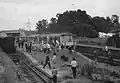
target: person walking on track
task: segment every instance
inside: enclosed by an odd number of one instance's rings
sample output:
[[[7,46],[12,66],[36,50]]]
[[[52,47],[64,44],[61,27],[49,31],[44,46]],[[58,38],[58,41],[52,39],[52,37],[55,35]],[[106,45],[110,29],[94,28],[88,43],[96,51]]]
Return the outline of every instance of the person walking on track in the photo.
[[[76,76],[76,72],[77,62],[75,58],[73,58],[71,62],[71,67],[74,79]]]
[[[51,70],[50,58],[47,54],[46,56],[45,63],[43,67],[44,68],[45,68],[47,64],[48,64],[48,65]]]

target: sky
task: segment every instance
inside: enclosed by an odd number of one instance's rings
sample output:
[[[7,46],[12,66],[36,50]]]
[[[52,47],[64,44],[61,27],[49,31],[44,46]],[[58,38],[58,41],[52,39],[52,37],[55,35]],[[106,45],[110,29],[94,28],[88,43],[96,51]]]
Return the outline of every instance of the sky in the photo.
[[[0,0],[0,31],[3,30],[16,30],[20,28],[24,28],[27,29],[27,22],[29,18],[30,20],[31,28],[34,29],[35,29],[35,25],[37,22],[38,21],[42,19],[48,19],[48,21],[51,17],[55,17],[57,13],[62,13],[67,10],[78,10],[76,9],[86,10],[87,13],[92,16],[104,16],[102,17],[110,16],[110,18],[112,14],[117,14],[119,17],[120,13],[120,0]]]

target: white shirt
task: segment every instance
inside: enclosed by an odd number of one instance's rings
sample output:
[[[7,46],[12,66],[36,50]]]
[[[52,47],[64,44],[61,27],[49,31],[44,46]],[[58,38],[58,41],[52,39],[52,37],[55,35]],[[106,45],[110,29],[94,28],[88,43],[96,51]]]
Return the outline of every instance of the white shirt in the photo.
[[[50,48],[50,44],[47,44],[47,48]]]
[[[54,55],[53,58],[53,60],[56,60],[56,55]]]
[[[77,65],[77,61],[73,60],[71,62],[71,66],[74,67],[78,66]]]
[[[46,44],[43,44],[43,48],[46,48]]]
[[[56,41],[56,42],[59,46],[59,41],[57,40]]]

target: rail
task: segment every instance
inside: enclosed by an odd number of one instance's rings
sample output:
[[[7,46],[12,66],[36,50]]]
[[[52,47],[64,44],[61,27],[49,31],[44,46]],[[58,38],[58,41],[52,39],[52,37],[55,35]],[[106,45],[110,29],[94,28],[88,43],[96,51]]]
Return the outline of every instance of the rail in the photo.
[[[19,55],[13,55],[13,56],[15,56],[16,59],[20,60],[20,62],[22,62],[25,66],[29,68],[29,70],[31,70],[31,72],[33,72],[38,78],[43,81],[43,83],[50,83],[52,78],[47,76],[45,73],[36,67],[36,66],[29,62],[29,61],[25,60],[24,59],[22,60]],[[22,76],[24,80],[25,79],[25,81],[27,80],[24,78],[24,75],[22,75],[22,73],[20,73]],[[38,82],[41,83],[41,82],[39,82],[37,79],[36,83]],[[12,55],[11,55],[12,56]],[[22,57],[22,56],[21,57]],[[27,83],[27,82],[26,82]]]
[[[97,48],[101,48],[99,49],[104,48],[104,46],[96,45],[92,45],[80,44],[75,45],[78,46],[86,47]],[[109,49],[114,50],[119,50],[120,52],[120,48],[112,47],[113,46],[108,46]]]
[[[112,58],[112,60],[105,56],[97,56],[97,60],[101,62],[103,62],[108,64],[111,64],[111,65],[120,65],[120,60]],[[96,56],[88,53],[82,53],[83,55],[89,58],[92,59],[92,60],[95,59]],[[111,62],[111,61],[113,61]],[[112,64],[111,63],[112,63]]]

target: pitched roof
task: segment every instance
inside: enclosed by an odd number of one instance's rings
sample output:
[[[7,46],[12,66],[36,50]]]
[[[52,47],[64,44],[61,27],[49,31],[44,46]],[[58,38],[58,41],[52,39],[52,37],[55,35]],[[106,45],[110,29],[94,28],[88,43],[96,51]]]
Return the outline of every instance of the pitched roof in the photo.
[[[11,33],[19,33],[21,31],[19,30],[2,30],[4,31],[0,31],[0,32]]]
[[[0,32],[11,33],[21,33],[20,36],[25,36],[32,35],[38,33],[36,31],[32,31],[22,30],[3,30],[5,31],[0,31]],[[23,34],[23,32],[24,32],[24,33]]]

